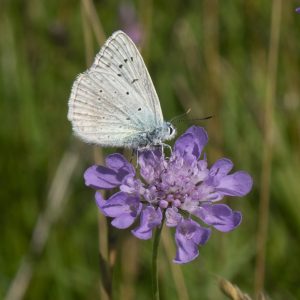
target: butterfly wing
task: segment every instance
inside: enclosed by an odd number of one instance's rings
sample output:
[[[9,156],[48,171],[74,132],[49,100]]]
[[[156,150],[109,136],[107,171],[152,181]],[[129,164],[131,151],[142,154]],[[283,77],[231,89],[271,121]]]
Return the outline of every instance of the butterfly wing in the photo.
[[[68,118],[72,123],[75,134],[85,141],[105,146],[122,146],[135,148],[139,146],[139,140],[144,133],[152,130],[162,125],[163,119],[159,101],[151,79],[141,56],[131,39],[124,32],[118,31],[110,37],[97,55],[91,68],[84,73],[79,75],[73,85],[71,95],[69,101],[69,107]]]
[[[163,117],[160,102],[150,76],[141,55],[132,40],[122,31],[117,31],[108,39],[105,45],[96,56],[92,68],[95,69],[103,69],[105,70],[110,69],[110,71],[120,77],[124,78],[140,96],[147,107],[153,114],[155,125],[160,126],[163,122]]]

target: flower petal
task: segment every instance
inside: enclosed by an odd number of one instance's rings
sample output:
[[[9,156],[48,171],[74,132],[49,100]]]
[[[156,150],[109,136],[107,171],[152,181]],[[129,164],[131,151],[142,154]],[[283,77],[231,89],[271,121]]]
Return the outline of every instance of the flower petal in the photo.
[[[184,156],[185,152],[188,152],[192,153],[195,145],[193,134],[185,133],[179,137],[176,141],[174,146],[174,150],[180,154],[182,156]]]
[[[191,126],[186,132],[192,134],[196,143],[197,143],[198,148],[198,152],[194,152],[194,155],[198,158],[199,158],[201,154],[203,149],[207,143],[208,141],[208,136],[206,131],[203,127],[195,126]]]
[[[214,183],[212,178],[210,178],[198,186],[197,190],[193,192],[193,199],[203,203],[220,201],[224,196],[225,195],[221,192],[217,191],[214,185],[212,184]],[[187,211],[191,212],[191,208],[192,210],[200,203],[194,202],[196,203],[192,206],[191,204],[188,208],[190,209],[186,209]]]
[[[216,204],[214,205],[203,205],[193,212],[193,214],[200,218],[205,223],[212,226],[218,230],[223,232],[227,232],[232,230],[239,226],[242,220],[242,216],[240,212],[236,211],[232,211],[230,207],[224,204]]]
[[[125,214],[127,213],[123,214],[114,218],[111,223],[113,226],[119,229],[124,229],[130,227],[134,222],[136,218],[136,216],[132,216],[131,214]]]
[[[176,156],[180,156],[184,158],[187,162],[191,163],[200,157],[202,151],[208,140],[208,137],[206,132],[202,127],[192,126],[186,132],[186,133],[179,137],[175,143],[174,148],[174,152]]]
[[[102,166],[93,165],[93,166],[87,169],[84,174],[85,184],[90,187],[96,189],[110,189],[118,186],[122,183],[118,177],[116,172],[106,167]]]
[[[132,196],[122,192],[118,192],[110,197],[108,200],[101,202],[99,207],[100,207],[102,211],[104,211],[106,215],[112,217],[116,217],[122,214],[127,213],[131,214],[130,213],[138,211],[140,203],[140,199],[136,196]]]
[[[139,152],[138,163],[139,161],[140,169],[140,173],[143,178],[149,183],[159,176],[161,169],[162,165],[163,167],[162,160],[162,153],[160,150],[156,149],[156,150],[147,151],[143,151]]]
[[[99,208],[105,216],[114,218],[112,225],[118,228],[127,228],[132,225],[134,221],[141,211],[142,205],[140,201],[139,197],[126,194],[127,193],[119,192],[111,196],[108,200],[104,201],[100,193],[98,191],[96,194],[96,201]]]
[[[133,166],[128,162],[124,156],[118,153],[116,153],[108,156],[105,161],[106,161],[106,166],[111,169],[117,172],[119,180],[120,179],[121,180],[130,173],[133,177],[135,174],[135,170]]]
[[[182,216],[178,213],[178,209],[175,207],[170,208],[166,209],[166,226],[170,227],[174,227],[178,225],[182,219]]]
[[[177,246],[176,256],[173,262],[180,264],[189,262],[196,258],[199,254],[198,245],[204,245],[207,241],[211,233],[210,229],[201,227],[198,223],[190,219],[187,220],[182,220],[178,225],[176,229],[175,238]]]
[[[234,164],[228,159],[224,158],[219,160],[210,168],[208,179],[205,180],[205,185],[208,187],[214,188],[214,192],[217,192],[220,196],[224,195],[233,196],[243,196],[247,194],[251,190],[253,183],[251,176],[247,173],[243,171],[239,171],[229,175],[227,175],[231,170]]]
[[[117,187],[121,184],[124,179],[129,175],[134,176],[135,172],[133,166],[120,154],[116,153],[116,154],[109,155],[106,159],[106,163],[107,167],[95,165],[87,169],[84,174],[85,182],[86,185],[95,189],[109,189]]]
[[[143,191],[144,191],[142,182],[138,179],[136,179],[130,175],[123,180],[122,186],[121,184],[120,189],[123,192],[130,194],[143,194],[142,190]]]
[[[228,175],[222,178],[219,183],[216,187],[216,190],[224,194],[224,195],[233,196],[238,196],[240,197],[245,195],[248,194],[252,187],[253,183],[251,176],[247,173],[243,171],[239,171],[229,175]]]
[[[209,175],[215,178],[221,178],[225,176],[230,172],[233,167],[233,165],[232,161],[226,158],[222,158],[222,159],[217,160],[212,166],[210,169]]]
[[[150,239],[152,236],[152,230],[156,227],[160,225],[162,220],[162,213],[160,208],[155,209],[155,208],[151,206],[148,206],[142,210],[140,221],[140,225],[131,232],[138,238],[143,239]]]

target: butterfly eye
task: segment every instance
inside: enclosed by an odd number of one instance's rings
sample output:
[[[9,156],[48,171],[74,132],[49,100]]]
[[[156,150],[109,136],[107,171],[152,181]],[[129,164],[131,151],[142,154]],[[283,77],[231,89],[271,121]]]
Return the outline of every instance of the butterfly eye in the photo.
[[[172,134],[174,130],[170,125],[169,130],[169,135],[173,135]]]

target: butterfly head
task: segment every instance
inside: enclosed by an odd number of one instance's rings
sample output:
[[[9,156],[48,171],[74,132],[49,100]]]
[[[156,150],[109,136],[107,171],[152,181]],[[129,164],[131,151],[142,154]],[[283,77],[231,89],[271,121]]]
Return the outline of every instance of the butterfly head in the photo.
[[[162,140],[170,140],[174,138],[176,134],[176,129],[173,125],[172,123],[168,122],[164,122],[163,131],[163,135]]]

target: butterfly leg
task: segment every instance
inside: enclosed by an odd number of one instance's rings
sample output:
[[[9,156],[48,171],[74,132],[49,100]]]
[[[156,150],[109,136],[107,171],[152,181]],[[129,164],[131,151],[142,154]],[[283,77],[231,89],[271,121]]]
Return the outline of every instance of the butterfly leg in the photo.
[[[134,151],[136,151],[136,169],[138,166],[138,162],[139,154],[139,150],[138,149]]]

